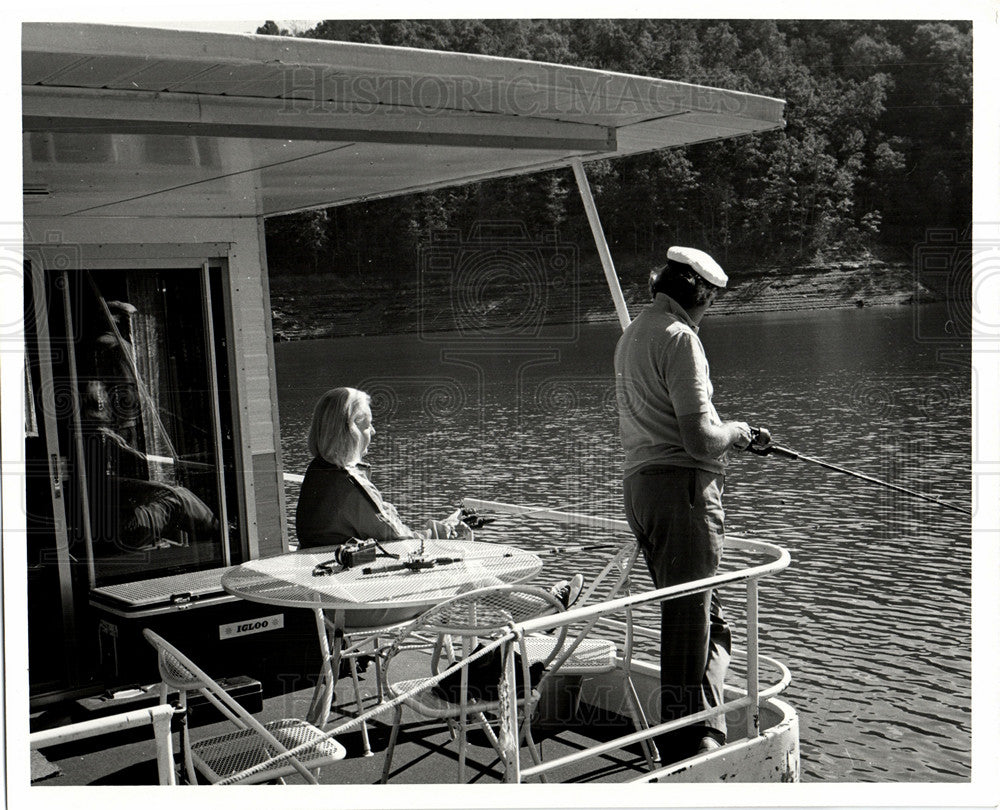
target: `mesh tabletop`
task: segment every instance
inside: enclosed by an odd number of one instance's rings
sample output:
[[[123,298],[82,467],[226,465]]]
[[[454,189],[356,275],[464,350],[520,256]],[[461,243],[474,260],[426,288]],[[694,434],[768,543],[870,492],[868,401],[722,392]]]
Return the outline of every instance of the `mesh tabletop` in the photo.
[[[248,562],[227,571],[222,578],[222,586],[228,593],[251,601],[283,606],[351,610],[428,606],[466,591],[487,586],[523,582],[534,577],[543,566],[538,556],[512,546],[455,539],[451,540],[425,540],[422,558],[419,540],[402,540],[384,543],[385,551],[400,555],[400,560],[380,556],[373,562],[345,570],[335,564],[331,575],[313,576],[315,566],[333,559],[335,547],[316,548]],[[404,563],[416,559],[453,561],[436,563],[433,567],[414,570],[400,567]]]

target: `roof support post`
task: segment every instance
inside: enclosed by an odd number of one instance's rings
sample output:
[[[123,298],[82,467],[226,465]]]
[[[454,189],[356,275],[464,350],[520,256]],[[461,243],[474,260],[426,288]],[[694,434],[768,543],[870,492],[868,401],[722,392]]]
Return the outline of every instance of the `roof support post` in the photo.
[[[571,163],[590,226],[598,251],[620,323],[623,330],[630,324],[630,317],[620,284],[606,240],[582,162],[579,158],[574,158]]]

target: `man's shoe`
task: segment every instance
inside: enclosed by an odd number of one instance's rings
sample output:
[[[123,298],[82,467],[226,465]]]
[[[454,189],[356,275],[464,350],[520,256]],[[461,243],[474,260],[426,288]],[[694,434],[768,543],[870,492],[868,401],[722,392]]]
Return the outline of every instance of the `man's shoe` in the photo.
[[[567,609],[573,606],[579,599],[584,587],[584,578],[582,574],[576,574],[570,581],[570,586],[569,593],[566,600],[565,605]]]

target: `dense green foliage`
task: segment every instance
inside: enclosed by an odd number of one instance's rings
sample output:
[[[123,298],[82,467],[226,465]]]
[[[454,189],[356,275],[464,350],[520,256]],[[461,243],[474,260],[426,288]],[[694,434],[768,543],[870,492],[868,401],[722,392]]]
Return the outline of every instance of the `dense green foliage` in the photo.
[[[612,251],[633,256],[660,254],[670,243],[691,243],[711,251],[733,269],[866,254],[909,252],[930,228],[968,229],[971,215],[972,31],[968,22],[878,21],[656,20],[483,20],[375,21],[324,21],[301,36],[498,55],[627,72],[775,96],[787,100],[784,131],[587,165],[588,173]],[[413,266],[416,249],[435,227],[466,229],[479,218],[510,219],[512,210],[536,231],[558,227],[562,236],[589,250],[590,241],[571,172],[566,170],[273,219],[268,222],[269,257],[274,270],[349,274],[373,266]],[[269,21],[258,33],[286,34]]]

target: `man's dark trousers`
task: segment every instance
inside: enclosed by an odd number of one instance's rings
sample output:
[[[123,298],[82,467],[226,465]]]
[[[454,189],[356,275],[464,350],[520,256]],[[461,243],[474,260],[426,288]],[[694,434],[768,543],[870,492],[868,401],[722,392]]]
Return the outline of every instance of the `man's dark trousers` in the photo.
[[[662,465],[646,467],[624,479],[626,517],[642,549],[655,586],[660,588],[715,575],[721,558],[724,540],[724,513],[721,500],[725,476],[693,468]],[[731,634],[716,593],[709,591],[661,603],[661,718],[663,722],[719,705],[724,701],[724,679],[730,658]],[[717,716],[696,727],[686,728],[661,741],[673,750],[664,752],[671,760],[694,753],[694,747],[707,732],[724,742],[726,726],[724,716]]]

